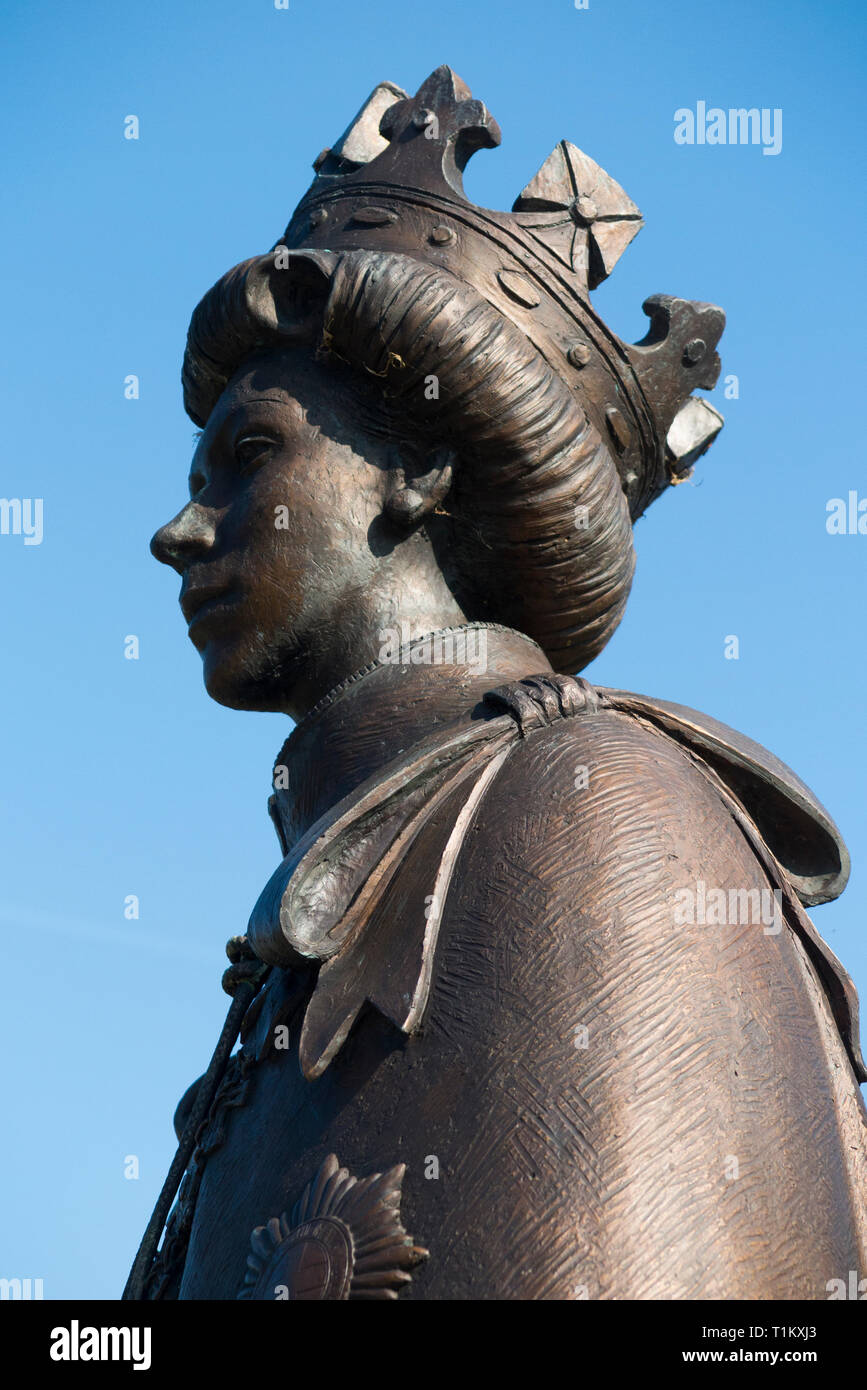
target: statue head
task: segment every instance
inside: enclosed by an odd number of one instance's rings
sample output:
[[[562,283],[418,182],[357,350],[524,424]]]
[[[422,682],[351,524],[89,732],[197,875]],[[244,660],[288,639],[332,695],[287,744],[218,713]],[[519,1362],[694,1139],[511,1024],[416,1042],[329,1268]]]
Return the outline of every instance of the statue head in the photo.
[[[645,302],[651,329],[639,345],[624,345],[595,315],[588,297],[641,226],[639,212],[615,182],[575,147],[562,141],[507,214],[475,208],[462,193],[461,172],[474,149],[500,141],[496,123],[448,68],[440,68],[412,99],[389,84],[379,86],[337,144],[316,159],[317,176],[276,248],[229,271],[205,296],[191,318],[183,375],[186,410],[202,429],[190,476],[190,503],[153,538],[153,552],[183,575],[181,600],[212,696],[227,705],[302,713],[332,684],[377,655],[378,632],[405,619],[417,633],[458,622],[489,621],[517,628],[541,645],[556,670],[574,674],[601,652],[623,614],[633,574],[632,521],[671,484],[686,476],[722,426],[718,413],[691,390],[715,385],[723,315],[714,307],[656,295]]]

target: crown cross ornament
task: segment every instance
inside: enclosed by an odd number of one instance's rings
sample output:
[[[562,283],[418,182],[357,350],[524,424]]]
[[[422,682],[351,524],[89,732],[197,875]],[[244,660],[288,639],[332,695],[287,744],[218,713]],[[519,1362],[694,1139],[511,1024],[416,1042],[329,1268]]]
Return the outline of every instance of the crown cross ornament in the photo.
[[[644,224],[640,211],[616,181],[573,144],[565,140],[560,142],[514,203],[512,212],[530,214],[519,219],[521,224],[546,245],[577,275],[585,275],[588,288],[593,289],[608,276],[623,252]]]

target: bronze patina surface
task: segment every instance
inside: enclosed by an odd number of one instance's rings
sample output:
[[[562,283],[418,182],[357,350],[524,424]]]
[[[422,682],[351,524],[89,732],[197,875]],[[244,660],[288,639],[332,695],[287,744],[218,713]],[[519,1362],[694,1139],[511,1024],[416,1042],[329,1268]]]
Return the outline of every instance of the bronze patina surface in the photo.
[[[560,143],[508,213],[477,208],[464,197],[460,174],[473,151],[500,142],[497,123],[448,67],[436,70],[414,97],[382,83],[335,146],[318,156],[315,179],[277,245],[225,275],[193,313],[184,365],[185,407],[202,430],[190,475],[190,502],[153,539],[154,554],[182,576],[181,603],[211,697],[232,708],[282,711],[298,722],[276,760],[270,809],[283,856],[230,953],[225,985],[235,1000],[211,1067],[177,1107],[180,1150],[125,1295],[145,1299],[825,1299],[828,1281],[865,1267],[865,1119],[855,991],[804,910],[843,891],[849,858],[833,821],[797,777],[767,751],[700,712],[624,691],[596,688],[575,674],[603,649],[625,610],[633,571],[632,523],[709,448],[723,421],[695,391],[715,385],[723,314],[716,306],[652,295],[646,339],[625,345],[599,320],[588,299],[642,225],[638,209],[615,182],[568,140]]]

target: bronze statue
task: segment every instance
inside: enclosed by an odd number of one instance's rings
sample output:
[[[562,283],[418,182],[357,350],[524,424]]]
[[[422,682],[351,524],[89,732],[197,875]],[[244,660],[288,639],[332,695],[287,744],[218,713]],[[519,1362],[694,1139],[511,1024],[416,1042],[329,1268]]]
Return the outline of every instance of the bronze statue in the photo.
[[[211,697],[232,708],[286,711],[297,723],[275,765],[270,810],[284,856],[230,951],[224,985],[234,1000],[211,1066],[177,1108],[180,1147],[125,1294],[142,1299],[656,1299],[827,1298],[828,1281],[865,1268],[865,1116],[854,988],[803,910],[843,891],[849,860],[835,824],[795,775],[762,748],[703,714],[660,700],[597,687],[574,675],[601,651],[623,614],[633,573],[632,522],[708,448],[723,421],[693,390],[715,385],[722,311],[658,294],[645,303],[651,327],[639,345],[624,345],[596,316],[588,299],[642,225],[638,210],[616,183],[574,145],[562,141],[507,214],[477,208],[464,197],[460,175],[472,152],[500,141],[495,120],[445,66],[413,96],[381,84],[337,144],[317,157],[315,179],[275,249],[234,268],[204,298],[192,316],[183,375],[186,410],[202,429],[190,476],[190,503],[153,538],[153,553],[183,576],[180,601]]]

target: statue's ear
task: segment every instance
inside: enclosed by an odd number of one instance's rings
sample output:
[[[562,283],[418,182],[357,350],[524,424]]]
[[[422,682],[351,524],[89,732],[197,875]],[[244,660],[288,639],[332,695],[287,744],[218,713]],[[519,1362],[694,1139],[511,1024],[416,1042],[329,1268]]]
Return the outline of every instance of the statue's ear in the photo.
[[[412,452],[401,448],[398,459],[389,471],[385,503],[385,509],[390,520],[402,526],[412,526],[421,521],[443,502],[452,485],[456,460],[456,452],[447,445],[438,445],[429,450],[420,450],[415,458]]]

